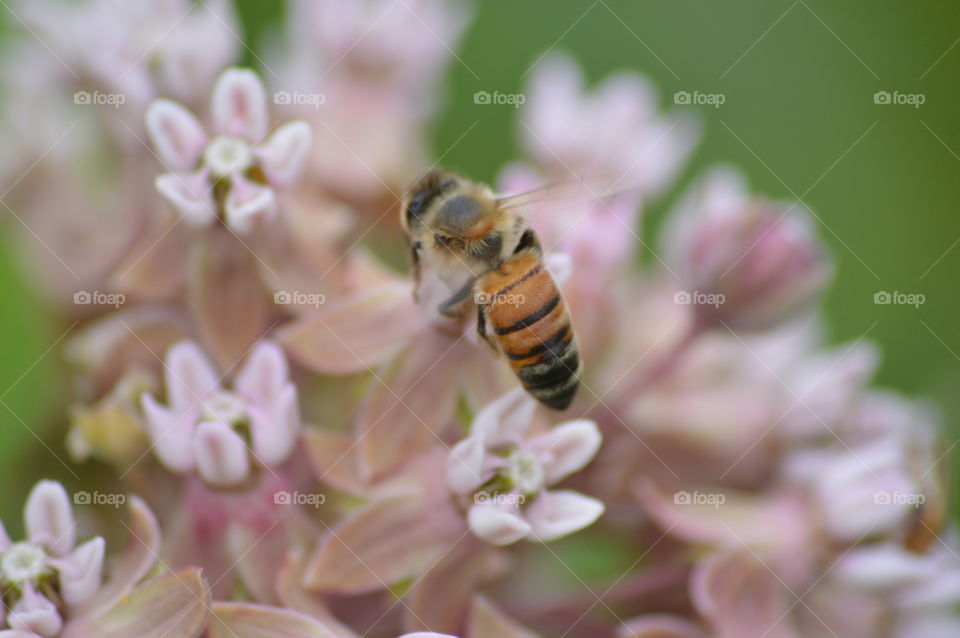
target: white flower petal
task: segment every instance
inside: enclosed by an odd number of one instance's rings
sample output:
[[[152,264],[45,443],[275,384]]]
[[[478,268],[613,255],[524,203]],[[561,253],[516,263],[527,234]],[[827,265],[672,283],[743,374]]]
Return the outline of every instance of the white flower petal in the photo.
[[[193,447],[197,470],[200,476],[209,483],[216,486],[225,486],[234,485],[244,480],[249,476],[250,466],[248,451],[243,439],[226,423],[218,421],[200,423],[196,429]]]
[[[275,194],[272,188],[253,183],[235,174],[231,178],[232,182],[230,190],[225,202],[226,222],[231,229],[240,234],[248,233],[252,228],[257,218],[270,216],[275,212],[276,204]]]
[[[158,99],[151,103],[146,112],[146,128],[155,149],[167,170],[181,171],[190,170],[196,167],[207,141],[206,135],[202,127],[192,113],[181,105],[173,101],[165,99]]]
[[[265,143],[256,147],[254,153],[259,157],[261,165],[271,185],[281,188],[293,185],[300,177],[303,171],[308,153],[312,144],[312,130],[306,122],[294,120],[276,129]]]
[[[181,341],[169,348],[165,360],[165,378],[168,402],[173,412],[180,414],[197,407],[202,399],[221,388],[214,367],[201,348],[193,341]]]
[[[25,506],[24,518],[28,537],[32,543],[45,546],[54,554],[64,556],[72,550],[75,542],[75,524],[68,495],[63,486],[59,482],[44,480],[36,484],[30,493]]]
[[[28,586],[22,598],[13,606],[7,618],[7,623],[12,629],[27,632],[32,632],[45,638],[52,638],[60,633],[63,623],[55,605],[44,596],[35,592]]]
[[[594,422],[589,420],[576,420],[561,424],[549,431],[532,439],[529,443],[531,449],[540,459],[546,474],[545,481],[547,485],[551,485],[586,466],[599,450],[602,440],[602,435]]]
[[[531,421],[537,403],[527,394],[523,388],[518,386],[495,400],[489,404],[477,414],[471,426],[471,434],[482,433],[486,438],[488,446],[519,441]]]
[[[604,504],[599,500],[571,491],[544,491],[525,509],[525,517],[531,528],[531,538],[544,542],[551,541],[587,527],[596,521],[604,512]]]
[[[275,400],[283,388],[287,385],[289,378],[289,372],[286,358],[281,348],[272,342],[264,341],[259,343],[250,354],[237,374],[234,384],[235,391],[246,400],[256,404],[265,404]]]
[[[213,222],[216,218],[215,206],[212,195],[212,191],[207,184],[207,174],[204,169],[195,173],[166,173],[156,177],[154,183],[156,189],[183,218],[190,223],[197,226],[204,226]]]
[[[476,536],[489,543],[500,546],[509,545],[528,536],[531,532],[531,526],[521,518],[516,509],[506,509],[491,503],[479,503],[473,505],[468,512],[468,523],[471,530]]]
[[[65,602],[69,605],[75,607],[91,599],[100,588],[105,547],[105,543],[103,537],[96,537],[78,546],[67,558],[54,562],[59,572],[60,590]]]
[[[460,441],[452,447],[447,458],[446,474],[448,487],[455,493],[466,494],[473,492],[487,480],[484,471],[484,464],[486,453],[486,448],[483,434],[478,433]]]
[[[215,128],[217,133],[246,138],[253,142],[259,141],[267,130],[267,106],[266,93],[262,82],[257,74],[250,70],[233,68],[224,72],[216,83],[212,98],[212,112]]]
[[[193,410],[178,414],[162,406],[149,393],[141,396],[141,406],[145,416],[154,451],[160,461],[172,471],[183,474],[192,471],[194,462],[191,444],[197,411]]]
[[[276,393],[275,398],[263,406],[252,406],[248,409],[251,419],[251,441],[256,460],[269,468],[285,461],[291,454],[297,442],[300,428],[300,421],[296,387],[289,382],[283,389]]]

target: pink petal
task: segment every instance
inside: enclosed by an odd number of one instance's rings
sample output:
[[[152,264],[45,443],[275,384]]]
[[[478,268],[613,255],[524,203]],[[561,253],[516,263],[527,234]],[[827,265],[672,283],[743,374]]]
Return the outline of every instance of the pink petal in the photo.
[[[298,612],[249,603],[235,603],[217,602],[212,607],[212,619],[208,629],[209,638],[296,638],[352,638],[352,634],[334,630],[317,620]]]
[[[435,501],[419,496],[402,495],[374,501],[351,513],[325,535],[308,563],[304,576],[304,585],[315,590],[355,594],[376,591],[421,573],[438,559],[465,532],[460,514],[448,503]]]
[[[130,500],[129,538],[126,550],[112,566],[109,579],[97,593],[95,597],[81,607],[78,613],[87,616],[93,616],[110,608],[131,591],[136,583],[142,580],[157,560],[160,549],[160,530],[156,519],[146,504],[140,499],[134,496]]]
[[[105,543],[102,537],[96,537],[80,545],[67,558],[54,562],[59,571],[59,579],[62,596],[67,604],[74,607],[86,602],[92,598],[100,588],[105,547]]]
[[[194,341],[181,341],[168,350],[165,360],[165,381],[167,390],[168,402],[173,411],[181,414],[197,407],[202,399],[220,389],[220,383],[215,369],[203,351]]]
[[[207,482],[216,486],[225,486],[234,485],[246,479],[250,472],[249,454],[244,439],[226,423],[218,421],[200,423],[196,429],[193,447],[197,470],[200,476]]]
[[[257,461],[268,467],[273,467],[280,464],[290,456],[297,441],[297,437],[300,427],[300,422],[296,387],[289,382],[283,389],[278,392],[273,404],[249,409],[251,420],[251,444]]]
[[[191,443],[194,431],[196,416],[196,409],[180,414],[161,406],[149,393],[141,396],[141,403],[154,451],[160,461],[172,471],[182,474],[192,471],[194,464],[194,457]]]
[[[477,596],[474,600],[469,619],[467,633],[472,638],[537,638],[535,634],[523,627],[488,600],[481,596]]]
[[[617,638],[707,638],[702,630],[694,623],[684,618],[662,614],[652,614],[627,621],[617,630]]]
[[[230,370],[244,358],[261,338],[266,327],[268,304],[256,259],[253,254],[230,233],[217,233],[205,241],[194,244],[191,260],[189,279],[189,307],[192,321],[207,350],[222,370]]]
[[[157,190],[186,221],[197,226],[205,226],[213,222],[217,217],[211,189],[208,183],[206,170],[202,170],[192,173],[167,173],[157,176],[154,183]]]
[[[253,404],[265,404],[273,402],[287,384],[289,379],[289,372],[285,355],[281,349],[273,343],[268,341],[261,341],[252,351],[237,374],[234,383],[234,390],[242,397]]]
[[[402,635],[400,638],[458,638],[449,634],[443,634],[432,632],[415,632]]]
[[[471,426],[471,433],[482,433],[486,438],[488,447],[504,443],[516,443],[523,435],[531,422],[537,403],[520,387],[516,387],[495,400],[477,414]]]
[[[585,467],[596,454],[602,442],[602,436],[594,421],[587,420],[577,420],[560,424],[549,431],[530,440],[529,444],[531,449],[538,457],[546,472],[545,481],[548,486]]]
[[[232,175],[231,180],[231,187],[225,201],[226,222],[235,232],[242,234],[250,232],[258,218],[270,217],[276,211],[276,197],[272,188],[251,182],[238,175]]]
[[[719,636],[734,638],[792,638],[796,636],[788,615],[783,586],[772,572],[745,550],[736,550],[713,555],[698,566],[692,577],[691,594],[694,603],[700,613],[709,620]]]
[[[551,541],[582,529],[594,523],[604,512],[604,504],[599,500],[571,491],[545,491],[536,497],[533,503],[526,507],[525,517],[531,528],[531,538],[543,542]]]
[[[484,464],[486,456],[486,446],[483,434],[476,434],[460,441],[451,449],[447,459],[447,484],[452,491],[459,494],[468,494],[480,487],[488,478],[484,470]]]
[[[6,531],[2,521],[0,521],[0,553],[6,551],[12,544],[12,543]]]
[[[173,101],[165,99],[158,99],[151,103],[146,113],[146,127],[154,148],[167,169],[177,171],[187,171],[195,168],[207,143],[207,137],[202,127],[193,114],[181,105]]]
[[[0,632],[0,638],[38,638],[37,634],[31,631],[11,630],[4,630]]]
[[[355,429],[359,437],[358,450],[363,476],[370,479],[384,476],[399,467],[413,457],[441,443],[441,434],[453,423],[457,391],[451,380],[456,378],[458,366],[470,355],[474,346],[431,327],[426,327],[421,338],[414,337],[415,347],[410,348],[384,369],[377,370],[356,420]]]
[[[240,137],[255,142],[260,140],[267,128],[267,105],[265,89],[258,75],[251,70],[232,68],[222,74],[215,85],[211,103],[215,129],[219,133]]]
[[[364,496],[370,487],[361,477],[354,449],[354,439],[352,435],[327,429],[311,428],[303,432],[302,439],[315,474],[318,480],[348,494],[355,496]]]
[[[502,551],[489,545],[467,531],[441,558],[418,577],[405,597],[406,612],[402,627],[408,631],[432,629],[443,632],[460,632],[466,618],[471,615],[471,608],[476,591],[500,573],[501,566],[505,561]],[[493,633],[479,634],[468,630],[464,635],[474,638],[502,635]]]
[[[291,356],[302,364],[317,372],[337,375],[365,372],[390,360],[404,345],[421,324],[421,314],[413,302],[410,284],[396,282],[364,287],[356,293],[330,302],[315,313],[279,329],[277,338]]]
[[[58,482],[44,480],[36,484],[30,493],[25,506],[24,517],[27,534],[31,542],[47,547],[56,555],[65,556],[73,549],[75,541],[75,523],[70,504],[70,500],[64,487]]]
[[[531,534],[531,526],[521,518],[516,510],[510,510],[491,503],[478,503],[471,506],[467,516],[470,529],[476,536],[489,543],[499,546],[509,545],[526,537]]]
[[[53,638],[59,634],[63,624],[60,616],[55,605],[44,596],[35,592],[28,586],[24,592],[22,598],[13,606],[8,615],[7,622],[12,629],[27,632],[32,632],[46,638]]]
[[[297,182],[301,175],[305,166],[306,159],[312,144],[312,130],[306,122],[294,120],[276,129],[265,143],[256,147],[254,151],[257,156],[270,184],[279,188],[285,188],[291,186]]]
[[[60,638],[200,638],[207,623],[210,600],[209,590],[198,568],[186,568],[175,572],[169,572],[145,582],[104,614],[92,617],[80,617],[67,624]]]

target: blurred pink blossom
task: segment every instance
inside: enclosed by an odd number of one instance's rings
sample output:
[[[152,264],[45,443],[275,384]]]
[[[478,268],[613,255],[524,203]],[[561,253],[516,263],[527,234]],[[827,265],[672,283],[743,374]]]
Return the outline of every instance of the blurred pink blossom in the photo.
[[[158,176],[155,188],[189,221],[197,225],[209,225],[222,214],[227,225],[236,232],[248,233],[257,219],[275,214],[277,204],[275,190],[289,187],[299,179],[311,142],[311,129],[305,122],[290,122],[278,128],[264,141],[268,128],[266,92],[258,76],[249,70],[229,69],[221,75],[214,87],[211,103],[214,137],[209,138],[196,118],[182,106],[164,98],[151,103],[146,115],[147,129],[163,166],[173,172]]]

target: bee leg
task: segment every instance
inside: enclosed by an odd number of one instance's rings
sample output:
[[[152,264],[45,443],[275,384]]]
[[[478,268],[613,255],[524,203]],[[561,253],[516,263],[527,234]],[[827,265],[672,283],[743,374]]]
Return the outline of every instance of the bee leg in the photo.
[[[499,355],[499,351],[495,343],[486,330],[486,322],[483,305],[477,304],[477,333],[491,348],[495,354]]]
[[[443,315],[448,317],[455,318],[461,316],[463,311],[460,307],[469,297],[473,290],[474,286],[474,281],[470,280],[459,290],[453,295],[438,305],[438,312]]]
[[[410,244],[410,257],[414,281],[414,285],[413,296],[415,301],[419,303],[419,291],[421,280],[422,269],[421,266],[420,253],[421,243],[417,241]]]

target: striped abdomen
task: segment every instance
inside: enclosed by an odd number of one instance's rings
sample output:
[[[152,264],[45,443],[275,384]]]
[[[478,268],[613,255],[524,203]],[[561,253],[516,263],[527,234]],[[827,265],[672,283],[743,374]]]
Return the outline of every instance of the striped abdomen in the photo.
[[[489,272],[479,279],[477,285],[478,300],[482,301],[488,332],[494,336],[524,388],[535,398],[548,407],[560,410],[566,409],[572,401],[579,385],[580,362],[573,328],[563,300],[554,281],[536,252],[532,250],[515,255],[503,263],[499,269]]]

